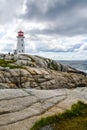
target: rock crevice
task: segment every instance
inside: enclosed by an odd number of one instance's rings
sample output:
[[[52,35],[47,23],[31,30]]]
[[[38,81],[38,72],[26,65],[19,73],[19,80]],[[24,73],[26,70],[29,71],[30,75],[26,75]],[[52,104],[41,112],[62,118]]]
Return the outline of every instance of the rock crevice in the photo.
[[[66,89],[47,90],[43,90],[27,89],[9,89],[9,92],[8,89],[2,89],[0,92],[0,100],[0,130],[18,130],[22,129],[25,130],[29,130],[35,122],[39,119],[43,117],[45,117],[56,114],[57,113],[65,111],[65,110],[70,108],[72,104],[76,103],[78,100],[85,101],[83,102],[87,103],[87,89],[85,86],[84,88]],[[9,100],[2,100],[5,99],[7,99],[5,98],[9,98]],[[2,94],[5,93],[5,95],[3,95],[3,99],[2,97]],[[18,95],[19,92],[19,97]],[[24,97],[25,96],[27,97]]]

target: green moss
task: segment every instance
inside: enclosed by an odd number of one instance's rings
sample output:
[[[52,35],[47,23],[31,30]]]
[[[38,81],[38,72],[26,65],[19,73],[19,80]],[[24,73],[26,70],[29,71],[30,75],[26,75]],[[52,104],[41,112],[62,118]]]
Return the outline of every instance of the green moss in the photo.
[[[8,64],[7,67],[9,67],[11,69],[22,68],[24,68],[22,66],[14,65],[12,65]]]
[[[21,68],[21,66],[16,65],[12,65],[12,63],[16,62],[13,60],[8,60],[0,59],[0,66],[3,67],[9,67],[10,69],[17,68]]]
[[[45,118],[43,118],[39,121],[35,123],[35,125],[30,129],[33,130],[40,130],[41,127],[42,129],[42,127],[50,124],[51,128],[53,128],[53,130],[79,130],[77,129],[82,130],[87,130],[87,104],[84,104],[84,103],[80,101],[76,104],[72,105],[71,110],[67,110],[67,111],[61,114],[56,115]]]

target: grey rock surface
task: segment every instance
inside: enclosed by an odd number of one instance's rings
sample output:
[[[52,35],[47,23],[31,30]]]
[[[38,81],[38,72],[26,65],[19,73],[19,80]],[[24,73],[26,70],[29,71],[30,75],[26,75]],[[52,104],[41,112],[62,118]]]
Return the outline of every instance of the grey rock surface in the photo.
[[[87,103],[87,89],[85,86],[84,88],[66,89],[67,88],[63,89],[47,90],[25,89],[1,89],[0,92],[0,130],[28,130],[33,126],[36,121],[43,117],[45,117],[58,113],[65,111],[65,110],[70,108],[72,104],[77,102],[78,100],[85,101],[83,102]]]
[[[0,89],[9,88],[28,88],[45,89],[49,89],[66,88],[70,88],[83,87],[87,86],[87,77],[85,73],[77,70],[68,66],[65,66],[53,60],[45,58],[38,56],[29,55],[25,54],[22,54],[18,55],[0,55],[2,56],[0,60],[4,60],[2,61],[0,61]]]

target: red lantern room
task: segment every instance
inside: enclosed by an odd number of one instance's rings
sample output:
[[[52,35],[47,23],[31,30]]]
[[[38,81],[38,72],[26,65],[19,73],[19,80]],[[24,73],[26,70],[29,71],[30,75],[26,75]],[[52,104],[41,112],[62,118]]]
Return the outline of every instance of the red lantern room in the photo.
[[[24,32],[21,31],[21,29],[18,33],[18,37],[24,37]]]

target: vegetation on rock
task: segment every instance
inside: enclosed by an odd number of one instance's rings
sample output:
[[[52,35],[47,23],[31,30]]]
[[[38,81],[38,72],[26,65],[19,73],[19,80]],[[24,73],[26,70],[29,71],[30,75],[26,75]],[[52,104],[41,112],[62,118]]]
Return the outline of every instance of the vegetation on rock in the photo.
[[[45,58],[39,56],[35,56],[26,54],[22,54],[18,55],[6,55],[0,59],[0,88],[10,88],[10,85],[14,84],[13,87],[14,88],[29,88],[46,89],[50,89],[65,88],[69,88],[83,87],[87,86],[87,78],[85,73],[77,70],[68,66],[63,65],[59,63],[58,62],[51,59]]]
[[[72,104],[71,110],[66,110],[64,113],[52,116],[45,118],[43,118],[39,121],[35,123],[35,125],[30,129],[33,130],[41,130],[41,128],[45,126],[50,125],[50,127],[54,130],[78,130],[76,129],[83,130],[87,130],[87,104],[82,103],[84,102],[78,101],[78,103],[73,105]]]
[[[16,65],[12,64],[16,61],[14,60],[10,60],[0,59],[0,66],[3,67],[7,67],[11,69],[17,68],[21,68],[21,66]]]

